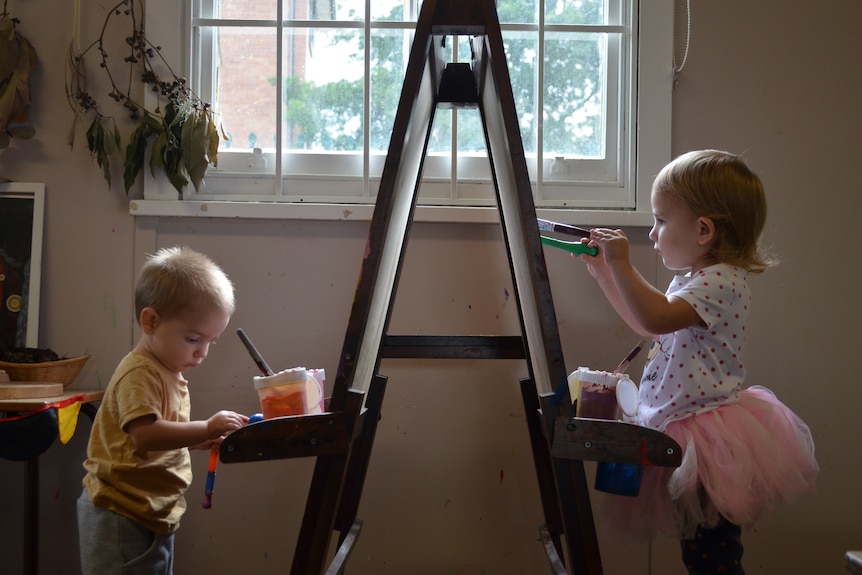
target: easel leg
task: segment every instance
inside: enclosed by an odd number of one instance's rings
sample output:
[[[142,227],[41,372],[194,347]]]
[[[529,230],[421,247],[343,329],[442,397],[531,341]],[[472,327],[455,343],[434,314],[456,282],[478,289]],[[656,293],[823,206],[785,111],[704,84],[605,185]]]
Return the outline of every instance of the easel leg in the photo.
[[[565,535],[572,575],[601,575],[603,571],[586,478],[582,460],[560,460],[552,457],[553,423],[559,410],[552,404],[554,395],[543,396],[540,403],[532,380],[525,379],[521,381],[521,387],[545,519],[544,531],[558,554],[562,549],[562,535]],[[564,557],[558,557],[558,563],[564,564]]]
[[[386,386],[387,378],[376,374],[372,379],[367,399],[365,403],[367,409],[363,416],[361,431],[352,448],[335,524],[335,529],[340,532],[339,544],[343,543],[355,523],[378,423],[381,415],[381,409]]]
[[[318,457],[313,476],[302,524],[295,551],[290,575],[311,575],[323,573],[327,558],[329,544],[333,530],[339,530],[339,545],[348,537],[358,538],[358,525],[355,521],[379,418],[387,379],[376,374],[372,379],[365,404],[366,410],[362,413],[364,394],[359,392],[347,393],[345,413],[354,414],[348,428],[353,438],[348,454]]]

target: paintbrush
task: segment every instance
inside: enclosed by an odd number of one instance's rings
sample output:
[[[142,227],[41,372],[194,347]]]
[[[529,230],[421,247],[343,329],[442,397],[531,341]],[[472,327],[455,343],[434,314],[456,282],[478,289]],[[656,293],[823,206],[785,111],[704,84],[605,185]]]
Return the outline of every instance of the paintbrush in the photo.
[[[583,228],[539,218],[537,218],[538,227],[540,231],[556,232],[579,237],[588,238],[590,237],[590,231]]]
[[[205,491],[205,495],[203,501],[203,509],[209,509],[212,507],[212,499],[214,488],[214,484],[219,455],[219,449],[218,445],[213,445],[211,449]]]
[[[274,375],[274,373],[265,361],[254,345],[245,333],[242,328],[237,329],[237,334],[240,338],[263,375],[268,376]]]
[[[629,353],[619,364],[615,369],[613,373],[618,374],[624,373],[625,371],[634,359],[641,351],[646,344],[646,340],[642,339]]]

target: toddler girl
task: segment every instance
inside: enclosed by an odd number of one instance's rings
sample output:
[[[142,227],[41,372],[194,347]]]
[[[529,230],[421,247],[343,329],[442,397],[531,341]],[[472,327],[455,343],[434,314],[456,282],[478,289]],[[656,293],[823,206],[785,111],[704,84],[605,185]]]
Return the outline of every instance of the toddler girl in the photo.
[[[746,331],[752,299],[747,277],[768,268],[775,262],[759,250],[758,241],[766,220],[766,202],[762,183],[737,156],[722,151],[706,150],[682,154],[663,169],[654,182],[651,199],[655,223],[649,235],[666,268],[688,272],[675,277],[665,294],[654,288],[629,262],[629,243],[622,230],[592,229],[589,242],[599,248],[598,257],[579,256],[616,310],[634,331],[654,338],[640,385],[638,424],[662,431],[677,441],[684,450],[680,468],[645,467],[639,497],[612,497],[608,504],[609,518],[625,529],[644,534],[664,532],[680,538],[683,559],[690,574],[724,573],[742,575],[740,526],[751,524],[777,501],[790,501],[814,487],[818,470],[810,429],[768,389],[757,386],[743,388],[745,373]]]

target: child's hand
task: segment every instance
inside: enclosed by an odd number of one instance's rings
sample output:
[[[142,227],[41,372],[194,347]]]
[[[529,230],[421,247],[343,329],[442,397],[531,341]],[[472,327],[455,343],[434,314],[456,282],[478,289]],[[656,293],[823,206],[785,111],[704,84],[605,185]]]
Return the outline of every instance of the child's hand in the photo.
[[[573,257],[583,262],[586,266],[588,271],[593,278],[601,282],[605,279],[610,277],[610,273],[600,248],[599,253],[595,256],[584,254],[572,254]],[[597,247],[595,243],[585,237],[580,241]]]
[[[245,426],[248,420],[247,416],[232,411],[222,410],[210,417],[207,421],[207,430],[210,440],[216,440],[230,432]]]
[[[619,229],[595,228],[590,231],[590,243],[598,246],[600,250],[598,259],[602,259],[604,263],[610,265],[617,261],[629,261],[629,242],[624,232]]]

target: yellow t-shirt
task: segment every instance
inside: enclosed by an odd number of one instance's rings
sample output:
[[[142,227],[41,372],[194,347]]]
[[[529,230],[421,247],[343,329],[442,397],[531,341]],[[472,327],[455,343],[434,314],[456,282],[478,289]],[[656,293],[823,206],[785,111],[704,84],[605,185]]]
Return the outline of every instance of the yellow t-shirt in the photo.
[[[83,481],[95,506],[111,510],[133,520],[156,533],[169,534],[176,530],[187,505],[184,495],[192,480],[191,459],[187,448],[164,451],[138,451],[124,427],[141,416],[154,415],[157,419],[187,423],[190,417],[190,399],[186,380],[176,378],[149,359],[132,351],[123,358],[112,377],[93,423],[88,446],[88,457],[84,464],[87,473]]]

